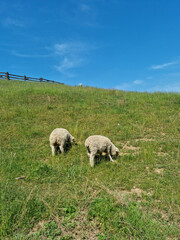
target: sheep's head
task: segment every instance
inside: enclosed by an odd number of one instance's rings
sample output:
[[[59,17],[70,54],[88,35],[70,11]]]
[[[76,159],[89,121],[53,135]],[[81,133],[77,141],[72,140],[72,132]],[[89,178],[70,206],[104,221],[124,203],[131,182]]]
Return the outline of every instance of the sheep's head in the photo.
[[[71,138],[71,143],[75,143],[76,145],[76,140],[72,135],[71,137],[70,140]]]
[[[116,146],[115,148],[115,145],[112,145],[111,152],[112,155],[116,157],[119,155],[119,150]]]

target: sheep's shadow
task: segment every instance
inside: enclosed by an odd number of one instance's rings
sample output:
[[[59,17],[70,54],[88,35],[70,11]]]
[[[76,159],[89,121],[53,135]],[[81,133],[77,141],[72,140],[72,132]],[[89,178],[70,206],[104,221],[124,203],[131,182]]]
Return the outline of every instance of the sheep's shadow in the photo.
[[[67,142],[64,147],[64,153],[66,153],[70,151],[72,147],[72,143],[68,142]],[[55,146],[55,151],[56,155],[58,154],[62,154],[61,153],[60,149],[58,145]]]
[[[96,154],[94,158],[95,164],[95,165],[99,165],[102,161],[109,162],[110,160],[108,156],[109,155],[103,155],[97,154],[97,156]]]
[[[111,161],[107,153],[103,153],[102,155],[98,153],[98,154],[95,155],[94,160],[95,165],[99,165],[102,161],[108,162],[112,162]],[[113,156],[113,160],[116,161],[118,157],[119,156]]]

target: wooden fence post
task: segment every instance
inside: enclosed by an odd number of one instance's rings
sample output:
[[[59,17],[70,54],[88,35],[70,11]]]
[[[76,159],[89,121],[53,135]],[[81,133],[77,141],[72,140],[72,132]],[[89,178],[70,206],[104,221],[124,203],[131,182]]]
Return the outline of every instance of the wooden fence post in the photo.
[[[10,73],[6,72],[6,79],[9,80],[9,74]]]
[[[26,81],[26,76],[24,74],[24,81]]]

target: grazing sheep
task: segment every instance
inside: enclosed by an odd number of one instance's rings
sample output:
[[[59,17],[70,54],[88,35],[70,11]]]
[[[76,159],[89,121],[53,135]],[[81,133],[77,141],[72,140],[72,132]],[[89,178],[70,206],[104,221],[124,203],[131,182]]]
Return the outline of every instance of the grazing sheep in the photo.
[[[109,156],[110,160],[111,161],[113,162],[114,161],[111,156],[116,156],[119,154],[119,150],[107,137],[99,135],[93,135],[88,137],[85,142],[85,147],[86,147],[88,152],[87,153],[90,158],[90,163],[91,167],[94,167],[94,159],[96,154],[99,153],[100,155],[104,152]]]
[[[50,140],[50,146],[52,150],[52,154],[54,157],[56,149],[59,148],[60,152],[63,153],[65,152],[65,149],[67,144],[72,144],[70,143],[75,142],[75,139],[66,129],[62,128],[58,128],[54,129],[50,135],[49,142]]]

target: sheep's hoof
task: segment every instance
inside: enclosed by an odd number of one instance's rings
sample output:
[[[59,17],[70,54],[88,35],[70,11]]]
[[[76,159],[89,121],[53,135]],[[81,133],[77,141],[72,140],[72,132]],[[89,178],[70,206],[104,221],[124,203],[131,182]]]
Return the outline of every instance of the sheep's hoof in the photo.
[[[91,167],[94,167],[95,164],[90,164]]]

